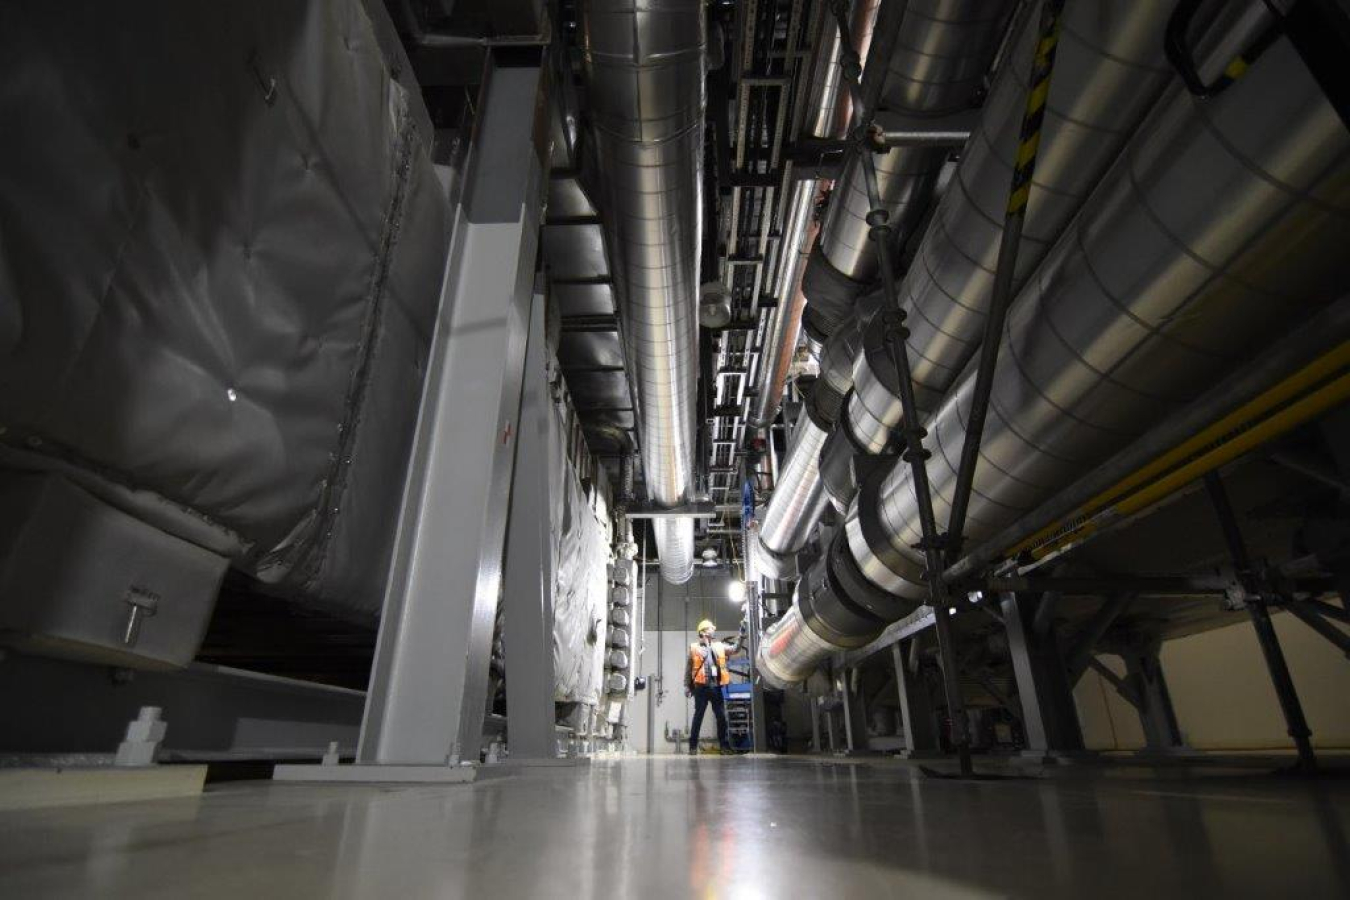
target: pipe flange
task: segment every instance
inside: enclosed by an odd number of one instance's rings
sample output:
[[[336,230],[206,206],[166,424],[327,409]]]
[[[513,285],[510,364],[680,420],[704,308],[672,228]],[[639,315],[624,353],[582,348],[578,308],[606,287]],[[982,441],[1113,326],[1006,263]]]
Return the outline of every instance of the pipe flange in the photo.
[[[865,644],[884,628],[886,623],[849,599],[837,581],[831,577],[827,558],[821,558],[811,568],[799,584],[797,595],[797,607],[807,627],[825,642],[840,648],[849,648]]]
[[[853,600],[886,623],[894,622],[913,612],[921,603],[916,599],[902,597],[882,591],[865,577],[853,557],[845,533],[839,532],[831,543],[828,556],[831,573],[841,589]]]
[[[855,563],[867,580],[882,590],[909,599],[923,599],[927,594],[923,579],[924,569],[921,564],[903,555],[891,544],[880,517],[880,488],[883,481],[900,461],[896,460],[890,467],[879,466],[862,478],[856,498],[845,523],[845,532]]]
[[[814,312],[813,318],[819,328],[827,334],[832,333],[839,324],[852,313],[856,299],[870,287],[868,283],[857,281],[839,271],[826,257],[818,239],[813,246],[802,277],[802,290],[807,300],[808,310]]]
[[[766,547],[760,538],[756,538],[754,545],[756,549],[755,566],[761,576],[784,581],[796,581],[799,576],[799,570],[796,555],[792,554],[778,554]]]
[[[824,344],[828,336],[820,331],[815,324],[803,316],[802,323],[802,335],[808,353],[812,359],[819,362]]]
[[[843,408],[844,397],[825,381],[819,379],[814,382],[804,404],[806,413],[820,430],[827,433],[831,431]]]
[[[860,376],[866,377],[869,373],[872,380],[892,396],[898,396],[900,391],[898,374],[894,365],[889,346],[891,339],[903,340],[909,336],[903,324],[905,316],[897,310],[889,309],[873,317],[871,327],[864,330],[861,351],[855,364],[854,379],[856,384]],[[865,374],[863,367],[871,371]]]
[[[840,422],[830,433],[821,449],[818,467],[823,486],[837,512],[845,513],[855,491],[853,458],[857,450],[848,428]]]

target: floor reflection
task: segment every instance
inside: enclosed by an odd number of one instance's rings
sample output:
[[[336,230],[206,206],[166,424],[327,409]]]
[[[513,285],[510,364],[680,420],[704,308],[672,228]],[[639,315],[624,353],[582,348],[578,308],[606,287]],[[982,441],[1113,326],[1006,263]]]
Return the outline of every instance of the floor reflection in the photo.
[[[236,783],[213,790],[201,799],[0,814],[0,896],[401,897],[910,897],[1253,896],[1350,896],[1350,782],[1332,779],[1312,783],[1266,776],[1151,778],[1148,773],[1056,772],[1051,777],[967,782],[926,778],[910,765],[894,762],[674,758],[607,761],[578,770],[542,769],[468,787],[335,787]]]

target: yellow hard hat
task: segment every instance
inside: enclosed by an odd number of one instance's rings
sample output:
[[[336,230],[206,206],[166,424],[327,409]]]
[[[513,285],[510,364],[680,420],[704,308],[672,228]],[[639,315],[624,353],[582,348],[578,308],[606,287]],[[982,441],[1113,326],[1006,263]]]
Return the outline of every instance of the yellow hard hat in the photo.
[[[711,620],[705,619],[698,623],[696,630],[699,634],[706,630],[715,631],[715,625]]]

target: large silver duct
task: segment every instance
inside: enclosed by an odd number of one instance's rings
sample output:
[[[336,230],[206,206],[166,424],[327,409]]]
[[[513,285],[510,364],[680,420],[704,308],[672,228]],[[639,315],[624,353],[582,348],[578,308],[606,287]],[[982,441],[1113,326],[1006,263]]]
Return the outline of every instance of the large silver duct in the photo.
[[[957,171],[897,292],[906,315],[907,341],[917,402],[926,415],[936,408],[978,348],[990,296],[1034,46],[1039,37],[1040,16],[1033,10],[1023,20]],[[1047,103],[1033,190],[1018,254],[1013,286],[1020,288],[1087,197],[1168,82],[1171,71],[1163,55],[1163,33],[1172,9],[1168,5],[1120,0],[1082,0],[1065,6],[1055,71]],[[838,442],[840,452],[882,453],[902,418],[896,376],[881,329],[875,330],[856,359],[846,418],[851,442]],[[855,483],[830,488],[836,503],[848,504]]]
[[[650,499],[659,506],[674,507],[689,501],[693,482],[697,363],[697,322],[701,218],[705,45],[703,4],[698,0],[584,0],[580,7],[584,67],[604,203],[606,230],[622,307],[629,363],[638,394],[642,459]],[[693,572],[693,520],[657,520],[656,539],[663,577],[674,583],[686,582]]]
[[[757,391],[751,403],[748,419],[754,427],[766,427],[778,413],[787,374],[800,337],[802,312],[806,301],[800,280],[816,233],[814,218],[822,182],[815,178],[795,181],[789,196],[773,293],[779,305],[772,311],[757,375]],[[843,138],[847,133],[851,108],[843,82],[839,59],[840,43],[830,3],[817,3],[819,38],[814,52],[804,136],[815,138]],[[857,0],[852,11],[854,45],[868,43],[880,0]]]
[[[862,338],[863,325],[874,313],[881,299],[874,295],[859,300],[857,312],[830,336],[820,353],[820,374],[807,398],[806,407],[793,433],[786,459],[766,510],[759,540],[761,566],[775,578],[795,578],[795,564],[788,558],[804,548],[825,508],[826,499],[820,475],[819,464],[821,453],[852,383],[852,362]]]
[[[1343,239],[1350,222],[1350,136],[1287,40],[1279,39],[1238,81],[1217,97],[1198,101],[1174,81],[1111,170],[1017,298],[1004,333],[966,531],[977,541],[1048,499],[1169,413],[1199,395],[1270,340],[1343,292],[1350,275]],[[870,584],[914,605],[922,600],[921,562],[910,545],[919,539],[908,464],[900,462],[879,484],[864,484],[845,523],[849,553]],[[928,423],[934,454],[928,466],[939,523],[946,520],[975,379],[964,375]],[[799,639],[783,650],[796,660],[819,655]],[[776,646],[771,631],[764,646]]]
[[[784,555],[795,553],[804,547],[817,520],[823,511],[825,501],[815,463],[829,431],[808,411],[801,415],[793,433],[790,452],[781,472],[779,480],[765,514],[760,531],[760,543],[773,554]]]
[[[906,7],[882,88],[883,106],[918,113],[941,114],[970,105],[987,70],[1013,4],[1000,0],[915,0]],[[810,405],[815,414],[814,421],[804,420],[790,449],[782,478],[769,502],[760,539],[762,548],[779,557],[803,548],[825,507],[819,467],[820,452],[853,380],[853,361],[875,302],[864,307],[850,295],[845,308],[830,304],[837,311],[817,320],[821,332],[830,335],[821,353],[821,376],[814,387]],[[818,267],[821,252],[847,280],[863,281],[873,276],[877,259],[866,245],[868,205],[860,168],[847,168],[835,190],[813,264]],[[902,195],[919,198],[916,208],[922,213],[948,149],[896,148],[877,160],[877,177],[894,226]],[[846,256],[831,257],[828,246],[858,245]],[[920,169],[905,175],[903,170],[916,166]],[[810,299],[820,308],[819,293]]]
[[[940,116],[965,110],[975,102],[1015,4],[1012,0],[910,0],[905,9],[881,92],[880,108],[916,116]],[[861,160],[852,156],[836,186],[820,234],[819,249],[809,265],[811,317],[821,332],[828,334],[846,316],[853,299],[877,275],[878,260],[865,216],[872,210]],[[896,147],[874,158],[878,190],[896,241],[902,243],[918,224],[930,200],[941,169],[951,152],[946,148]]]
[[[1079,0],[1065,5],[1053,78],[1047,103],[1032,191],[1018,252],[1014,284],[1018,289],[1033,272],[1166,86],[1172,72],[1163,55],[1163,34],[1172,5],[1131,0]],[[1038,38],[1040,16],[1034,12],[1026,18],[994,85],[984,115],[898,291],[907,319],[912,373],[920,409],[927,414],[938,405],[978,347],[990,296],[1035,42]]]

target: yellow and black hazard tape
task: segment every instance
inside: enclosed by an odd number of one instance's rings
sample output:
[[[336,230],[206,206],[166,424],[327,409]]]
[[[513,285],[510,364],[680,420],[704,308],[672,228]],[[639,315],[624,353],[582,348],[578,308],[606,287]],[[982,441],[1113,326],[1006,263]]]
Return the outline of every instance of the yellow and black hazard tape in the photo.
[[[1040,142],[1051,76],[1060,34],[1064,0],[1046,0],[1042,13],[1040,34],[1033,62],[1031,84],[1020,132],[1020,140],[1015,161],[1013,182],[1007,210],[1008,216],[1024,214],[1029,197],[1036,159]]]

